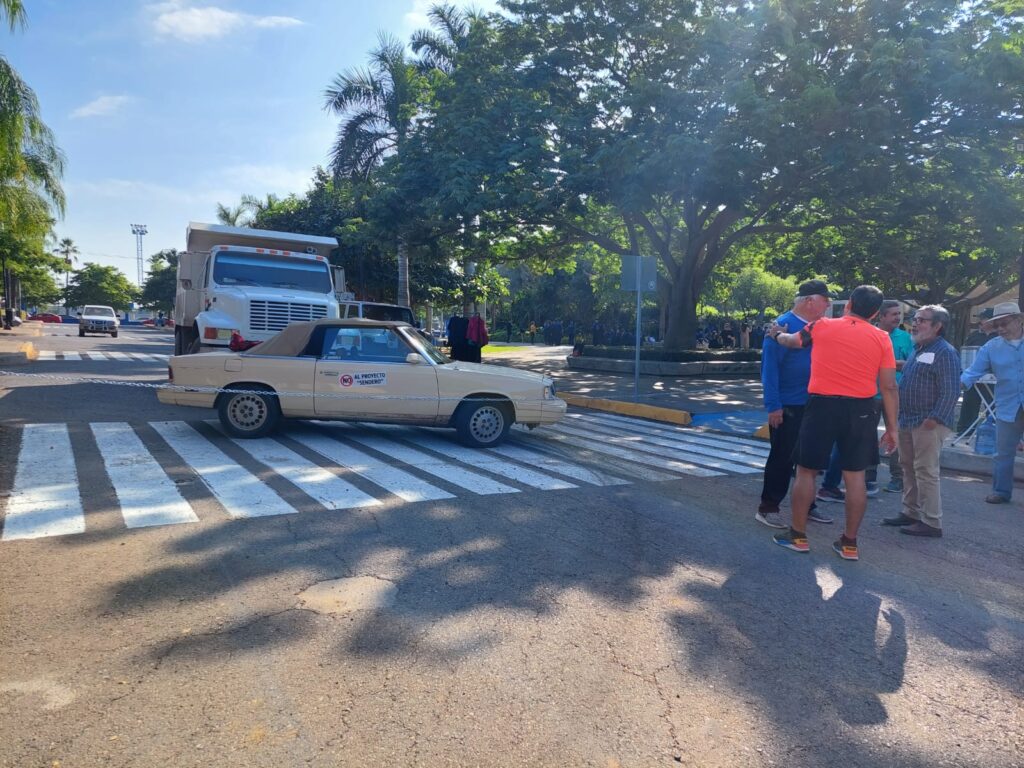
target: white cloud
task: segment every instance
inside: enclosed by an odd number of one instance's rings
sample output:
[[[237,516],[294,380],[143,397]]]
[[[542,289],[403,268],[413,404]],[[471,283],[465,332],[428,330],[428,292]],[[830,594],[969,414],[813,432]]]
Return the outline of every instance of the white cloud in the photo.
[[[298,19],[285,16],[258,16],[226,10],[214,6],[196,7],[188,6],[184,0],[174,0],[149,6],[150,11],[156,13],[152,24],[158,35],[177,39],[186,42],[199,42],[219,38],[235,32],[249,28],[267,29],[298,26],[304,23]]]
[[[88,103],[77,108],[71,112],[70,117],[75,119],[93,117],[112,114],[125,104],[131,100],[129,96],[125,95],[115,95],[113,96],[101,96]]]
[[[403,21],[407,29],[415,30],[429,28],[431,26],[428,14],[431,7],[436,4],[435,0],[413,0],[412,8],[404,14]]]

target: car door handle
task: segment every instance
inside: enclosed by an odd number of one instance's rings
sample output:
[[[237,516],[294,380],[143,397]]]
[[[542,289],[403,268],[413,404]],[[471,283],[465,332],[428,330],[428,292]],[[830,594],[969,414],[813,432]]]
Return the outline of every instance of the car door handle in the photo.
[[[334,371],[322,370],[320,375],[329,375],[334,376],[339,375],[340,371]]]

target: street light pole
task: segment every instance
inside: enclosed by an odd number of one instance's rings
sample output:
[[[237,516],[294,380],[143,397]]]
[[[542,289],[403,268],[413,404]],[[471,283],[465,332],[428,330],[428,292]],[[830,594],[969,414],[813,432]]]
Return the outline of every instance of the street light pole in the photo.
[[[144,266],[142,238],[148,231],[147,226],[140,224],[131,224],[131,232],[136,236],[137,244],[137,257],[138,285],[141,290],[144,280]]]

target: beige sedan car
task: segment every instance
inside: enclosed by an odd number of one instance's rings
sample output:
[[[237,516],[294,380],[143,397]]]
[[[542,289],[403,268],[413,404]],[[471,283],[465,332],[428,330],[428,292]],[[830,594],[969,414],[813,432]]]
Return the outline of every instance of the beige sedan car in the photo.
[[[561,420],[567,405],[555,396],[553,380],[538,374],[505,367],[450,361],[406,323],[349,319],[294,323],[273,337],[243,353],[219,352],[171,357],[169,365],[170,381],[176,388],[157,391],[161,403],[217,409],[225,430],[235,437],[259,437],[270,433],[283,418],[367,421],[455,428],[464,444],[485,448],[501,443],[514,421],[532,427]]]

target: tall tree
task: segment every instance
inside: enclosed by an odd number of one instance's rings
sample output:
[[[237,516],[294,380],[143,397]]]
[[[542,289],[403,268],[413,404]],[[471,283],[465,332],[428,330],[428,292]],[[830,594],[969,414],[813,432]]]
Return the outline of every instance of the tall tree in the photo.
[[[336,176],[366,179],[390,156],[400,159],[403,147],[416,125],[428,92],[428,82],[407,57],[403,43],[382,34],[366,68],[346,71],[336,76],[325,92],[325,108],[342,119],[331,152],[331,168]],[[407,306],[410,302],[409,273],[409,250],[404,231],[397,234],[397,302]]]
[[[168,314],[172,311],[175,299],[177,284],[176,280],[178,259],[178,249],[165,249],[151,256],[149,260],[150,268],[149,273],[140,293],[139,302],[144,306],[157,310],[161,310]]]
[[[137,289],[121,271],[114,267],[88,263],[81,269],[76,271],[71,279],[71,284],[68,291],[68,302],[73,306],[83,306],[87,304],[107,305],[122,311],[128,310],[131,302],[136,299]]]
[[[54,251],[61,259],[63,263],[63,270],[65,278],[64,285],[64,292],[66,295],[69,285],[69,275],[73,268],[79,254],[79,250],[71,238],[64,237],[60,240]],[[65,315],[69,314],[69,307],[65,298]]]

